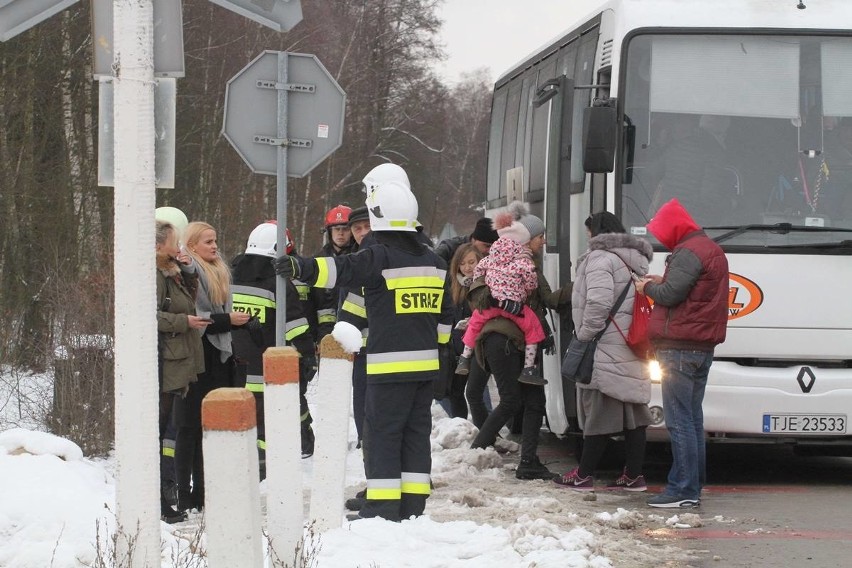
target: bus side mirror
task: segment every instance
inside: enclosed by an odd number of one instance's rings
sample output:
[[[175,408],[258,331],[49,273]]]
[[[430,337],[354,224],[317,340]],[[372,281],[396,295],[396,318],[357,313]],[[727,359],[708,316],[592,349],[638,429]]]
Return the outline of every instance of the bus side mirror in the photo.
[[[602,173],[613,172],[614,164],[616,140],[617,114],[613,98],[605,101],[612,106],[595,106],[584,109],[583,120],[583,168],[586,173]]]

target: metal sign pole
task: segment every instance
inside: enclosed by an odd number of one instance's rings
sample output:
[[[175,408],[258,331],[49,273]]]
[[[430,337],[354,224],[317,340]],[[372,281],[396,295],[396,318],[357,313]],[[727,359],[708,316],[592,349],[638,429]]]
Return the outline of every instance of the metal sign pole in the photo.
[[[279,85],[277,91],[277,136],[280,142],[277,151],[277,193],[276,197],[277,209],[277,243],[281,246],[277,250],[278,254],[286,254],[287,198],[287,155],[288,151],[287,140],[287,119],[288,91],[284,87],[288,81],[288,55],[286,51],[278,52],[278,71],[277,78]],[[282,346],[286,343],[284,339],[286,322],[286,279],[279,277],[276,281],[276,346]]]

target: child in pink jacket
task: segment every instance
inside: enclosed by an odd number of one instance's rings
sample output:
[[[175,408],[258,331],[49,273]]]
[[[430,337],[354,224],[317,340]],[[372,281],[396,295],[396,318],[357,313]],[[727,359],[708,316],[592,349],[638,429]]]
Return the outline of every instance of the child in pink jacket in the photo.
[[[537,315],[525,302],[530,293],[538,287],[538,280],[531,250],[528,245],[531,238],[531,231],[527,225],[532,220],[544,230],[540,219],[528,214],[525,205],[519,201],[510,205],[508,212],[497,215],[494,222],[499,238],[492,246],[488,255],[479,261],[474,271],[474,279],[484,276],[493,298],[504,305],[506,301],[522,304],[522,309],[517,316],[499,307],[492,307],[482,311],[476,310],[470,318],[463,339],[464,349],[455,372],[457,374],[468,374],[475,341],[486,322],[494,317],[504,317],[512,320],[525,334],[525,353],[524,368],[518,380],[528,384],[543,385],[548,382],[536,371],[535,362],[537,344],[545,339],[545,333]]]

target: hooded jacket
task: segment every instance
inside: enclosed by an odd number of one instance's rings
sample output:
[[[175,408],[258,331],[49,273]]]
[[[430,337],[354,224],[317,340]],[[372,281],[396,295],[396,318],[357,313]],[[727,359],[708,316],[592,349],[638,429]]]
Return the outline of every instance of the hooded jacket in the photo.
[[[632,403],[646,403],[650,401],[651,389],[650,378],[646,362],[638,359],[628,345],[622,333],[626,335],[631,324],[635,294],[632,282],[631,271],[640,276],[647,274],[649,262],[653,255],[653,249],[646,240],[624,233],[602,233],[589,240],[589,251],[580,256],[572,294],[572,314],[577,338],[584,341],[590,340],[607,326],[596,347],[594,370],[589,385],[577,384],[579,388],[594,389],[623,402]],[[630,287],[623,302],[613,317],[617,327],[611,323],[606,326],[611,309],[626,287]]]
[[[185,279],[195,278],[182,272],[175,262],[167,262],[158,255],[156,277],[158,341],[158,349],[162,367],[162,392],[178,391],[183,390],[192,382],[197,381],[197,375],[205,371],[201,334],[198,330],[189,327],[188,315],[196,315],[194,294]]]
[[[647,226],[648,230],[666,247],[672,250],[672,254],[668,257],[662,283],[657,284],[650,282],[645,285],[644,292],[654,303],[649,325],[649,337],[656,348],[690,349],[706,351],[713,351],[714,346],[725,341],[728,315],[728,295],[729,285],[728,264],[724,251],[702,231],[677,199],[673,199],[662,206]]]

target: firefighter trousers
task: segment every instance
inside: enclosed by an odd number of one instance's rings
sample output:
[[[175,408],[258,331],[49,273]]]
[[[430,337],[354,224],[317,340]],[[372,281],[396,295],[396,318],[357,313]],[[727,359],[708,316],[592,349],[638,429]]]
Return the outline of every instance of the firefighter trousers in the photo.
[[[364,452],[367,481],[366,503],[359,513],[363,517],[381,517],[388,520],[396,521],[423,514],[426,500],[431,490],[431,444],[430,440],[431,424],[432,380],[411,382],[367,384],[364,426]]]

